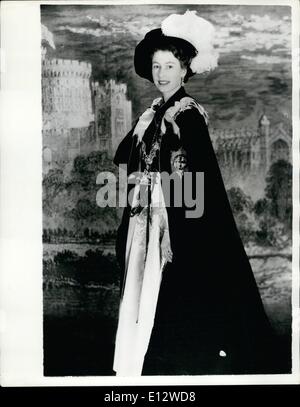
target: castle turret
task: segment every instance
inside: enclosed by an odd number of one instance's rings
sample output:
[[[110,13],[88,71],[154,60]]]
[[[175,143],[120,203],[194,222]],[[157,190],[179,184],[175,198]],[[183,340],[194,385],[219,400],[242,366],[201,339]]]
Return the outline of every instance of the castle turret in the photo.
[[[270,122],[265,114],[264,114],[260,117],[259,122],[259,127],[261,130],[261,131],[265,132],[268,137],[269,133],[269,130]]]
[[[82,62],[76,60],[50,59],[45,58],[42,62],[42,85],[43,109],[44,118],[48,120],[51,115],[56,124],[56,128],[60,123],[63,128],[79,128],[88,126],[90,122],[94,119],[92,113],[91,97],[90,80],[92,68],[90,63]]]
[[[112,79],[108,81],[105,81],[104,86],[100,86],[98,82],[94,82],[92,85],[94,100],[95,123],[97,131],[97,136],[99,140],[101,150],[105,150],[112,154],[116,151],[118,145],[124,136],[128,133],[131,128],[132,122],[132,110],[131,101],[127,100],[127,88],[126,84],[118,84]]]
[[[270,122],[265,114],[263,114],[260,118],[258,124],[259,143],[260,153],[259,161],[260,161],[259,165],[260,169],[264,171],[264,172],[269,168],[270,162],[270,155],[268,146],[269,144],[270,126]]]
[[[97,144],[97,148],[101,151],[108,151],[110,144],[110,108],[109,99],[105,87],[100,85],[98,81],[91,83],[93,95],[93,106],[95,121],[95,129]]]
[[[111,80],[105,84],[108,89],[110,93],[111,109],[111,153],[114,153],[116,151],[117,147],[124,136],[130,131],[132,123],[131,110],[132,112],[131,101],[127,100],[127,84],[116,84],[115,80]]]
[[[43,157],[46,171],[51,167],[67,163],[79,154],[86,154],[91,151],[98,150],[113,154],[121,140],[131,128],[131,102],[127,100],[127,84],[118,84],[113,80],[106,81],[103,86],[91,81],[92,67],[90,63],[73,60],[54,58],[49,58],[47,52],[50,46],[55,50],[55,46],[52,33],[46,27],[42,25],[42,96],[43,118],[43,141],[47,148]]]
[[[81,152],[82,141],[89,135],[90,129],[90,123],[94,121],[94,117],[92,109],[92,97],[90,85],[90,81],[92,70],[91,64],[86,62],[82,62],[75,60],[42,58],[42,95],[43,117],[43,133],[44,141],[53,152],[53,162],[66,162],[73,158]]]

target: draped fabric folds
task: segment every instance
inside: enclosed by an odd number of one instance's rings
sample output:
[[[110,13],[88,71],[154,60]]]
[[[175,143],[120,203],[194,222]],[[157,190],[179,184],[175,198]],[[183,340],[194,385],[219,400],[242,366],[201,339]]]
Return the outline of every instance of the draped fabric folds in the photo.
[[[122,295],[119,314],[119,321],[116,339],[114,370],[121,376],[141,376],[144,359],[148,346],[154,322],[157,300],[159,292],[162,274],[166,261],[161,250],[161,243],[164,237],[168,232],[168,221],[159,179],[152,190],[150,215],[146,206],[141,212],[130,218],[128,232],[126,250],[126,281]],[[149,241],[147,245],[147,222],[149,222]],[[149,215],[151,219],[147,219]]]

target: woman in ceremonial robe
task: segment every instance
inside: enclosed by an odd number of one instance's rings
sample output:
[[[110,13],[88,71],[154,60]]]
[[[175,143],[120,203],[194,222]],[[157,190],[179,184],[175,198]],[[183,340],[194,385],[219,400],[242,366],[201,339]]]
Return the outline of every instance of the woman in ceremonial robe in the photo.
[[[161,94],[143,114],[119,145],[114,160],[116,165],[126,165],[129,176],[134,178],[135,183],[129,186],[130,201],[124,212],[117,238],[116,251],[121,270],[121,298],[114,361],[114,371],[121,376],[161,375],[246,374],[275,372],[273,364],[274,336],[262,303],[252,270],[236,226],[208,130],[208,114],[198,102],[185,92],[184,83],[193,75],[214,69],[217,65],[217,54],[213,47],[212,39],[214,30],[211,24],[192,11],[188,11],[183,15],[171,15],[162,22],[161,28],[150,31],[136,47],[134,61],[137,74],[153,82]],[[185,194],[203,199],[203,208],[190,207]],[[170,190],[174,191],[180,182],[182,187],[182,205],[176,205],[177,196],[170,197]],[[163,174],[171,175],[174,182],[173,190],[164,181]],[[192,175],[192,185],[187,180],[187,173]],[[199,182],[203,173],[204,184]]]

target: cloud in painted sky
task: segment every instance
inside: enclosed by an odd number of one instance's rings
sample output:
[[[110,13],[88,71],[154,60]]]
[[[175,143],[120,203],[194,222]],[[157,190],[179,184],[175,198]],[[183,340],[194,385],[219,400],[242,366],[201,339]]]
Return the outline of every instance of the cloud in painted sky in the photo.
[[[286,18],[284,22],[280,19],[271,18],[270,16],[266,15],[262,16],[252,15],[247,18],[241,15],[228,13],[229,20],[233,25],[222,26],[219,20],[216,27],[216,43],[222,53],[250,51],[254,52],[259,50],[261,52],[264,50],[268,51],[271,49],[280,49],[282,53],[289,54],[290,52],[290,30],[289,17]]]
[[[106,36],[110,36],[116,34],[121,34],[125,32],[124,30],[120,29],[115,29],[117,28],[106,30],[108,29],[98,28],[95,29],[83,27],[73,27],[69,25],[59,26],[58,29],[60,31],[69,31],[76,34],[89,35],[96,37]]]
[[[221,54],[240,53],[256,53],[269,55],[270,52],[275,52],[278,58],[282,58],[282,62],[286,62],[290,56],[291,26],[290,18],[288,15],[284,16],[265,14],[260,15],[256,14],[243,14],[236,12],[211,13],[209,20],[215,25],[216,32],[215,43]],[[65,30],[73,33],[86,36],[87,35],[96,37],[127,34],[131,35],[137,40],[141,39],[147,31],[159,26],[162,19],[161,13],[153,13],[153,9],[151,15],[137,13],[133,14],[127,14],[123,13],[119,14],[103,15],[89,13],[82,18],[81,23],[76,25],[70,24],[65,24],[61,25],[57,28],[60,32]],[[252,60],[261,63],[259,58],[253,58]]]
[[[103,17],[100,18],[102,19],[98,18],[94,18],[88,15],[87,14],[87,19],[95,23],[99,23],[99,24],[103,25],[108,23],[107,19],[106,19]]]
[[[279,32],[282,28],[282,19],[278,19],[272,18],[267,14],[262,16],[253,14],[246,17],[243,15],[238,14],[234,14],[229,12],[227,16],[229,20],[233,24],[242,26],[245,28],[250,29],[261,32]],[[287,22],[290,18],[286,15],[283,19]]]
[[[142,17],[142,19],[138,20],[130,21],[118,20],[117,18],[113,19],[105,18],[104,16],[94,17],[87,15],[86,18],[88,20],[86,24],[82,24],[82,27],[67,25],[62,25],[58,27],[59,32],[65,30],[77,34],[85,35],[89,35],[97,37],[113,35],[120,34],[130,34],[137,38],[143,37],[147,32],[153,28],[149,21],[146,17]],[[99,26],[96,28],[92,28],[88,26],[89,22],[90,22]]]

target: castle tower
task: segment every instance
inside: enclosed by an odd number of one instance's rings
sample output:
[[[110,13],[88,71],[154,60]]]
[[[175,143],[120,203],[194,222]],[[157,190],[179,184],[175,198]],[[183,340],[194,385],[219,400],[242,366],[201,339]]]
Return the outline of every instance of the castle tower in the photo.
[[[51,150],[53,148],[53,157],[57,157],[57,161],[67,161],[73,158],[80,153],[81,140],[86,134],[89,128],[90,122],[94,121],[90,83],[92,68],[90,63],[82,62],[76,60],[50,59],[44,57],[42,60],[42,95],[43,117],[43,132],[44,140]]]
[[[93,120],[92,112],[91,97],[90,80],[92,68],[90,63],[82,62],[76,60],[50,59],[46,58],[42,60],[42,84],[43,112],[46,116],[49,115],[56,119],[56,121],[63,123],[65,128],[76,128],[88,126],[90,121]]]
[[[110,118],[110,101],[105,87],[100,85],[99,82],[92,82],[93,101],[93,105],[95,121],[95,127],[97,148],[101,151],[110,151],[110,135],[111,131]]]
[[[110,153],[114,154],[120,142],[124,137],[130,130],[132,125],[132,106],[131,101],[127,100],[127,88],[126,84],[118,84],[112,79],[104,83],[109,98],[111,110],[110,115],[111,143],[110,141]]]
[[[132,108],[131,101],[127,100],[127,86],[124,84],[118,84],[112,79],[105,82],[102,87],[98,82],[92,82],[93,97],[94,101],[93,101],[95,120],[96,136],[98,140],[100,151],[106,151],[113,156],[120,142],[129,131],[132,125]]]

